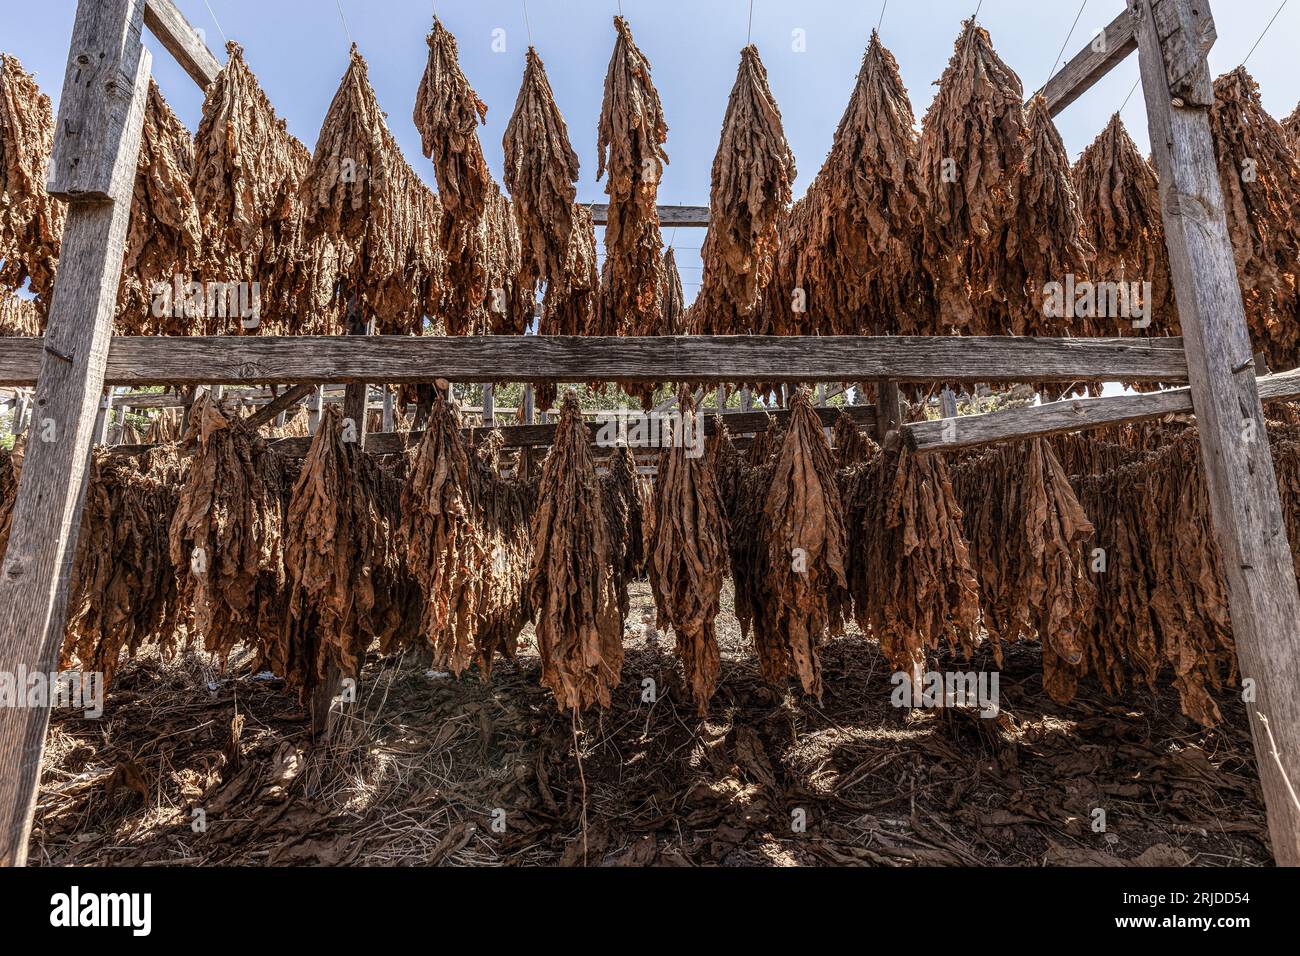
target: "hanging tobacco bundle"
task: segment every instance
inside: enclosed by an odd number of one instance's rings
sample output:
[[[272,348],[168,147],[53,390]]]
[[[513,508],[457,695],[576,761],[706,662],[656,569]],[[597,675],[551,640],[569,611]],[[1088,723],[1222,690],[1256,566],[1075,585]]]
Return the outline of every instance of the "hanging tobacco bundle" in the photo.
[[[1042,95],[1036,95],[1027,109],[1027,138],[1024,168],[1018,185],[1019,198],[1005,236],[1008,277],[1009,332],[1015,335],[1080,335],[1083,328],[1062,301],[1053,301],[1045,289],[1050,282],[1064,286],[1070,274],[1079,282],[1086,281],[1094,251],[1083,238],[1083,218],[1074,189],[1068,155]],[[1021,280],[1017,296],[1009,285],[1013,279]]]
[[[109,681],[124,648],[133,657],[144,643],[157,643],[165,656],[177,650],[179,610],[177,578],[170,552],[167,529],[176,510],[185,468],[174,447],[152,449],[138,460],[97,451],[93,456],[77,549],[70,577],[69,612],[61,666],[67,669],[74,655],[82,670],[102,672]]]
[[[662,331],[664,335],[683,335],[689,332],[689,319],[681,276],[676,262],[675,249],[669,245],[664,254],[660,273],[659,306],[662,317]]]
[[[625,19],[616,16],[613,23],[618,34],[607,72],[597,145],[599,156],[598,179],[608,173],[606,191],[610,200],[605,238],[606,258],[602,274],[602,306],[606,314],[601,326],[617,334],[658,335],[662,324],[658,295],[662,242],[656,205],[658,184],[668,158],[663,146],[668,135],[661,100],[652,82],[650,64],[636,45]]]
[[[1300,157],[1300,105],[1297,105],[1296,109],[1287,117],[1280,122],[1287,136],[1293,152]]]
[[[904,448],[898,433],[892,431],[871,463],[854,467],[846,477],[848,525],[853,546],[849,552],[848,580],[859,628],[873,635],[893,667],[912,673],[924,666],[927,652],[939,650],[940,639],[969,656],[977,643],[980,618],[979,591],[963,529],[963,517],[941,455],[919,455]]]
[[[155,283],[168,287],[168,296],[174,296],[177,278],[187,286],[201,259],[202,228],[192,186],[195,159],[193,139],[174,114],[151,77],[149,84],[115,322],[117,335],[186,335],[192,320],[174,308],[166,309],[161,317],[154,316]]]
[[[1018,187],[1024,167],[1026,138],[1021,81],[994,51],[988,33],[972,19],[966,21],[955,52],[940,81],[937,96],[924,117],[920,145],[922,174],[929,200],[926,257],[934,273],[939,314],[959,331],[974,334],[1002,334],[1008,327],[1008,301],[1023,297],[1023,285],[1007,272],[1005,248],[1019,200]]]
[[[429,305],[441,299],[444,270],[439,252],[440,203],[409,167],[392,135],[369,82],[367,63],[353,46],[348,67],[326,115],[302,189],[307,240],[328,237],[337,246],[340,306],[344,309],[361,308],[364,318],[377,317],[380,331],[389,334],[420,334]]]
[[[806,195],[793,206],[783,230],[778,273],[770,298],[774,333],[877,334],[925,334],[933,331],[933,312],[921,263],[926,189],[921,173],[914,114],[895,59],[873,31],[851,97],[836,132],[831,151]]]
[[[532,561],[529,578],[530,601],[537,612],[536,636],[542,662],[542,683],[553,691],[560,710],[583,710],[595,701],[603,707],[611,706],[611,691],[621,682],[623,624],[613,569],[615,558],[598,477],[589,445],[589,435],[576,396],[571,392],[564,397],[554,443],[545,462],[536,496],[538,504],[532,525]]]
[[[835,452],[836,468],[843,469],[868,461],[874,455],[876,448],[875,443],[862,432],[855,421],[841,409],[832,430],[832,442]]]
[[[33,337],[42,335],[42,322],[35,301],[18,295],[0,285],[0,337]]]
[[[377,617],[376,569],[395,562],[385,523],[377,506],[381,477],[375,463],[353,442],[345,442],[339,406],[331,405],[326,408],[291,495],[284,526],[284,556],[287,584],[287,603],[283,633],[267,653],[271,669],[300,689],[304,699],[334,666],[344,676],[357,677],[370,642],[384,636]]]
[[[500,444],[488,441],[483,455],[470,456],[462,436],[459,411],[440,394],[435,400],[426,432],[413,457],[402,499],[401,547],[425,597],[422,634],[433,650],[433,666],[459,675],[476,663],[484,680],[489,676],[495,652],[513,659],[519,633],[530,617],[526,594],[530,551],[529,530],[532,502],[523,483],[501,480],[495,462]]]
[[[613,547],[613,568],[621,618],[627,619],[630,609],[628,586],[643,572],[645,565],[645,545],[636,461],[628,446],[618,446],[609,460],[608,472],[601,479],[603,500],[610,537]]]
[[[187,630],[203,641],[205,649],[224,660],[239,643],[263,647],[278,640],[283,624],[285,581],[282,540],[288,488],[284,463],[255,432],[225,414],[205,395],[195,400],[183,444],[194,452],[169,531],[170,557],[178,578],[179,598],[188,616]]]
[[[208,88],[194,142],[192,193],[202,231],[201,274],[211,283],[260,283],[261,305],[259,332],[297,333],[300,329],[299,306],[292,289],[308,252],[300,246],[301,207],[298,188],[311,158],[303,145],[288,133],[244,59],[242,47],[232,42],[227,44],[228,61]],[[226,334],[246,331],[239,316],[188,317],[191,334]]]
[[[1215,105],[1211,112],[1211,125],[1215,141],[1225,207],[1253,345],[1264,352],[1274,370],[1288,370],[1300,365],[1300,182],[1300,164],[1280,124],[1263,109],[1257,85],[1243,66],[1215,80]]]
[[[14,56],[0,53],[0,284],[14,291],[30,279],[30,290],[39,297],[38,311],[46,313],[53,285],[65,215],[65,205],[45,192],[53,144],[54,118],[50,101]]]
[[[19,476],[18,462],[15,461],[16,455],[8,449],[0,447],[0,561],[3,560],[11,530],[12,514],[16,499]]]
[[[784,134],[780,111],[771,93],[766,72],[755,45],[744,47],[723,123],[721,141],[713,164],[709,227],[702,249],[704,267],[701,291],[692,310],[691,328],[698,334],[741,334],[757,331],[757,315],[772,275],[778,237],[778,219],[791,199],[793,182],[797,176],[795,159]]]
[[[658,627],[672,627],[686,679],[700,716],[706,716],[722,670],[714,623],[720,608],[720,595],[729,560],[726,518],[711,457],[691,457],[688,447],[671,447],[661,451],[654,499],[655,533],[650,550],[649,573],[658,613]],[[704,428],[704,418],[698,412],[689,389],[684,388],[678,393],[683,428]]]
[[[972,565],[978,577],[985,630],[994,643],[995,658],[1001,667],[1002,643],[1037,637],[1044,645],[1044,654],[1075,665],[1082,659],[1084,621],[1090,617],[1096,590],[1088,571],[1082,544],[1094,531],[1049,443],[1043,439],[1036,439],[991,449],[952,468],[953,487],[964,516],[964,530]]]
[[[1083,239],[1095,250],[1090,272],[1093,280],[1117,283],[1152,283],[1149,305],[1152,320],[1149,330],[1139,334],[1179,335],[1180,329],[1172,291],[1157,177],[1150,163],[1141,155],[1118,115],[1114,114],[1104,131],[1085,149],[1071,171],[1083,218]],[[1085,335],[1109,336],[1126,334],[1132,323],[1101,319],[1090,322],[1084,320]]]
[[[456,40],[437,18],[427,40],[429,56],[416,99],[414,121],[421,134],[424,155],[433,161],[444,217],[442,225],[442,248],[446,263],[446,278],[440,313],[447,334],[522,332],[531,321],[533,309],[532,286],[521,274],[523,267],[519,228],[509,203],[493,181],[482,152],[476,126],[485,121],[487,106],[477,96],[459,65]]]

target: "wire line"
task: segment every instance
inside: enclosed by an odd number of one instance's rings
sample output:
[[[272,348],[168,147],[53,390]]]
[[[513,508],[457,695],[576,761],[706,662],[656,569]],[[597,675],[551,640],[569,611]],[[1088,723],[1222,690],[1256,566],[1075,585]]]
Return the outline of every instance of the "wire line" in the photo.
[[[1241,65],[1245,65],[1263,40],[1289,1],[1290,0],[1283,0],[1283,1],[1243,61]]]

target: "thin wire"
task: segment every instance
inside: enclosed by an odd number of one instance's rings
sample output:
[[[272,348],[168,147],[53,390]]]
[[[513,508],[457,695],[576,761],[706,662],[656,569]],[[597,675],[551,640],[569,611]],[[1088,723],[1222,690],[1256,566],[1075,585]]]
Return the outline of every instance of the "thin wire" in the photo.
[[[530,47],[533,45],[533,41],[528,11],[527,0],[522,0],[523,14],[528,40]]]
[[[979,0],[976,10],[971,19],[977,18],[979,13],[982,6],[983,0]]]
[[[222,37],[223,44],[228,43],[228,39],[221,25],[207,0],[204,0],[205,6],[210,16]]]
[[[350,43],[355,44],[344,12],[341,0],[336,0],[336,4],[343,27]]]
[[[1141,78],[1140,75],[1137,81],[1136,81],[1121,105],[1119,112],[1122,113],[1124,109],[1141,82]]]
[[[748,22],[747,45],[752,44],[752,30],[753,14],[754,0],[749,0],[749,17]]]
[[[877,24],[876,31],[878,33],[883,22],[883,20],[888,4],[888,0],[884,0]]]
[[[1278,18],[1282,11],[1290,0],[1283,0],[1283,1],[1264,30],[1240,65],[1244,66],[1249,60],[1262,41]]]
[[[1048,82],[1055,75],[1064,53],[1075,31],[1089,0],[1084,0],[1078,12],[1067,36],[1059,52],[1048,78]]]

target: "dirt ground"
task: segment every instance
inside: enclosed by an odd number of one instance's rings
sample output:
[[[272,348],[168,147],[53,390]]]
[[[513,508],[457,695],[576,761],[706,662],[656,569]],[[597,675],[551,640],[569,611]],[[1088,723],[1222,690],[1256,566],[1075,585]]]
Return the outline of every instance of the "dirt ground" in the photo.
[[[724,676],[709,719],[698,718],[684,690],[669,633],[648,643],[640,622],[654,607],[645,581],[635,584],[623,679],[614,708],[572,721],[538,684],[539,663],[530,642],[516,663],[501,662],[488,683],[433,674],[414,659],[370,658],[358,688],[359,703],[333,717],[330,743],[313,747],[294,695],[236,662],[223,677],[199,654],[169,663],[147,656],[120,669],[101,720],[59,711],[52,720],[30,861],[39,865],[936,865],[1268,865],[1267,833],[1244,710],[1236,697],[1222,701],[1228,724],[1207,733],[1180,715],[1174,693],[1111,698],[1089,683],[1065,709],[1043,695],[1037,646],[1014,647],[1001,670],[1001,715],[991,721],[959,709],[910,711],[891,706],[890,670],[873,644],[854,632],[824,647],[825,699],[819,704],[764,685],[725,595],[719,626]],[[991,659],[940,662],[939,669],[993,669]],[[647,678],[659,692],[654,704],[642,701]],[[1105,833],[1092,829],[1097,809],[1105,811]]]

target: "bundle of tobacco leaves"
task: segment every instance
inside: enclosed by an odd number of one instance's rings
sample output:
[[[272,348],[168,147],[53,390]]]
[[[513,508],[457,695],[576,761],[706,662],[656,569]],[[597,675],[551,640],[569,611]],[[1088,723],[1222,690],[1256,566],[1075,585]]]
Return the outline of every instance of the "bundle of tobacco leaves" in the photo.
[[[0,285],[0,337],[31,337],[43,335],[42,320],[35,301],[18,295]]]
[[[795,159],[784,134],[780,112],[769,87],[767,75],[755,45],[744,47],[723,123],[720,144],[713,164],[709,226],[701,252],[704,265],[701,290],[692,309],[691,329],[698,334],[742,334],[757,331],[757,315],[772,274],[778,239],[778,218],[790,201],[796,173]]]
[[[610,202],[605,238],[606,258],[602,274],[602,307],[607,315],[601,325],[620,334],[647,335],[658,334],[662,324],[658,293],[662,243],[656,205],[658,184],[668,158],[663,146],[668,134],[661,101],[652,81],[650,64],[636,45],[625,19],[616,16],[613,23],[618,34],[605,81],[603,105],[598,130],[598,179],[608,173],[606,189]]]
[[[963,518],[942,456],[916,454],[904,448],[899,433],[890,432],[872,462],[852,468],[845,479],[850,548],[848,578],[857,624],[879,642],[882,651],[894,667],[913,674],[923,669],[927,652],[939,649],[941,639],[969,656],[978,641],[980,619],[979,590],[963,529]]]
[[[770,656],[776,658],[770,665],[764,664],[765,677],[769,666],[776,675],[783,674],[780,655],[767,652],[769,641],[759,639],[760,629],[766,634],[764,622],[769,618],[768,609],[773,600],[767,565],[769,554],[763,533],[764,507],[775,467],[766,457],[759,465],[739,453],[724,427],[708,445],[708,455],[722,498],[728,531],[729,558],[734,589],[735,612],[744,637],[753,637],[762,664]]]
[[[609,460],[608,472],[601,478],[603,500],[612,547],[613,569],[621,616],[626,620],[630,609],[628,585],[643,573],[645,566],[645,542],[636,461],[631,451],[625,444],[616,448]]]
[[[444,216],[441,241],[446,273],[440,314],[447,334],[522,332],[531,321],[533,309],[532,286],[523,272],[519,226],[508,202],[490,176],[478,137],[477,126],[486,119],[487,106],[476,95],[459,65],[456,40],[437,18],[427,39],[429,56],[416,99],[414,121],[421,134],[424,155],[433,161]]]
[[[1009,331],[1013,335],[1080,335],[1083,328],[1063,301],[1051,302],[1045,290],[1049,283],[1064,284],[1066,275],[1074,275],[1079,283],[1086,281],[1094,251],[1083,238],[1083,217],[1074,189],[1068,156],[1043,96],[1036,95],[1027,110],[1027,140],[1024,167],[1018,186],[1019,197],[1005,235],[1008,282]],[[1009,284],[1012,279],[1020,279],[1020,295],[1016,295]]]
[[[109,681],[124,648],[133,657],[144,643],[158,644],[166,656],[177,650],[179,606],[177,579],[168,541],[168,528],[177,506],[186,468],[174,446],[165,446],[147,451],[140,459],[95,452],[92,461],[76,554],[71,572],[67,629],[62,654],[64,668],[75,656],[82,670],[102,672]]]
[[[115,322],[115,332],[125,335],[187,334],[193,318],[187,316],[184,308],[176,309],[174,299],[177,282],[187,287],[201,259],[202,228],[192,186],[195,156],[193,138],[168,106],[155,82],[151,78],[148,91]],[[155,283],[168,287],[166,307],[155,310]]]
[[[46,313],[52,291],[65,215],[65,205],[45,192],[53,143],[54,119],[50,101],[14,56],[0,53],[0,284],[14,291],[30,279],[30,290],[39,297],[38,311]]]
[[[938,305],[944,322],[970,334],[999,334],[1008,327],[1008,300],[1023,298],[1023,287],[1006,268],[1007,231],[1012,228],[1019,200],[1018,188],[1024,167],[1026,140],[1022,85],[1016,74],[995,54],[988,33],[972,19],[966,21],[954,55],[940,81],[937,96],[924,117],[920,146],[922,175],[928,196],[926,256],[934,275]]]
[[[560,710],[583,710],[595,701],[608,708],[612,691],[621,680],[623,623],[613,568],[616,555],[604,509],[600,483],[589,444],[589,435],[576,396],[571,392],[564,397],[554,443],[545,462],[536,495],[538,503],[532,524],[532,562],[529,577],[530,600],[537,613],[536,636],[542,663],[542,683],[553,691]]]
[[[353,46],[349,65],[325,118],[302,190],[307,241],[328,236],[338,253],[339,297],[349,311],[359,307],[365,318],[376,317],[380,332],[391,334],[419,334],[430,304],[440,301],[445,277],[438,236],[444,225],[438,200],[405,161],[380,109],[369,81],[367,63]]]
[[[662,317],[662,329],[664,335],[679,335],[688,334],[688,311],[686,306],[682,280],[676,261],[674,248],[669,245],[664,254],[660,273],[659,306]]]
[[[827,334],[874,333],[926,334],[934,330],[927,275],[921,266],[926,189],[921,173],[914,115],[895,60],[873,31],[850,101],[837,129],[831,151],[806,195],[794,205],[783,228],[779,265],[770,298],[771,331],[780,334],[820,331]]]
[[[236,419],[229,417],[205,394],[194,401],[183,446],[194,451],[169,531],[170,558],[177,574],[179,599],[188,617],[188,633],[202,640],[206,650],[225,659],[239,643],[263,648],[278,641],[284,625],[285,587],[283,544],[288,488],[285,463],[258,435]]]
[[[498,469],[499,438],[482,445],[483,454],[470,455],[462,436],[459,411],[441,395],[435,399],[427,430],[412,459],[402,498],[401,545],[407,562],[420,585],[425,599],[422,633],[433,652],[433,666],[459,674],[475,663],[484,679],[489,676],[495,652],[513,658],[519,632],[530,618],[526,595],[530,551],[529,524],[533,503],[523,483],[500,479]]]
[[[246,328],[241,316],[191,316],[190,331],[199,334],[231,334],[247,331],[295,333],[301,330],[302,317],[293,286],[301,280],[297,274],[308,258],[300,237],[302,209],[298,190],[311,158],[304,146],[289,133],[244,60],[242,48],[233,42],[227,44],[228,61],[207,91],[194,143],[192,191],[202,231],[202,276],[210,283],[260,283],[261,311],[257,328]]]
[[[1276,370],[1290,370],[1300,364],[1300,164],[1281,125],[1263,109],[1257,85],[1243,66],[1215,80],[1215,103],[1211,117],[1227,218],[1253,345],[1265,353],[1269,365]]]
[[[848,414],[841,410],[832,429],[832,443],[835,450],[836,468],[843,469],[871,460],[876,450],[875,443],[860,430],[857,424]]]
[[[1300,105],[1297,105],[1296,109],[1287,117],[1280,122],[1289,140],[1293,152],[1300,156]]]
[[[1083,239],[1095,250],[1089,274],[1097,282],[1124,283],[1128,288],[1150,282],[1151,328],[1139,334],[1178,335],[1180,328],[1173,298],[1157,177],[1149,161],[1142,156],[1125,129],[1117,113],[1096,140],[1085,149],[1071,171],[1083,221]],[[1084,334],[1104,336],[1122,335],[1132,328],[1132,322],[1098,317],[1090,321],[1083,315]]]
[[[305,697],[334,667],[344,676],[356,677],[370,643],[385,636],[375,613],[379,600],[376,590],[376,568],[395,564],[395,554],[379,504],[381,476],[373,460],[363,452],[356,441],[346,441],[339,405],[328,405],[292,492],[284,526],[284,559],[287,583],[287,603],[283,633],[268,651],[269,664]]]
[[[687,682],[700,715],[705,716],[722,671],[714,624],[720,608],[720,595],[729,560],[726,517],[711,456],[691,457],[690,447],[670,447],[661,452],[654,500],[655,528],[649,563],[649,572],[658,614],[658,627],[672,627]],[[689,388],[678,393],[684,429],[704,428],[704,417],[698,413]]]
[[[601,327],[604,315],[600,306],[600,281],[594,225],[590,209],[576,204],[573,208],[572,227],[561,270],[548,285],[539,330],[540,334],[569,335],[607,335],[617,331]],[[551,390],[550,401],[554,402],[555,392]]]
[[[985,630],[994,643],[994,655],[1001,667],[1002,643],[1037,637],[1044,643],[1044,654],[1076,665],[1082,658],[1084,621],[1090,617],[1096,592],[1081,545],[1094,531],[1049,443],[1041,438],[990,449],[952,468],[953,487],[964,516],[964,528],[972,565],[979,580]]]
[[[569,248],[574,227],[576,187],[580,166],[541,60],[534,49],[529,46],[522,85],[503,140],[505,156],[504,184],[511,195],[512,206],[519,228],[523,253],[523,273],[530,286],[545,281],[549,290],[552,285],[565,286]]]
[[[13,507],[16,501],[19,473],[14,453],[6,448],[0,447],[0,562],[3,559],[10,533]]]

